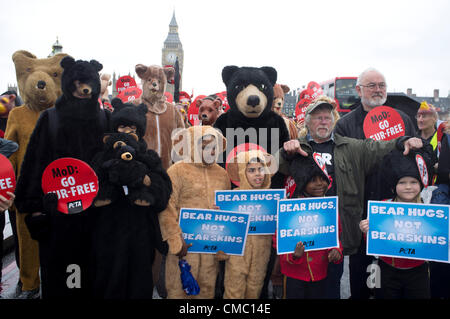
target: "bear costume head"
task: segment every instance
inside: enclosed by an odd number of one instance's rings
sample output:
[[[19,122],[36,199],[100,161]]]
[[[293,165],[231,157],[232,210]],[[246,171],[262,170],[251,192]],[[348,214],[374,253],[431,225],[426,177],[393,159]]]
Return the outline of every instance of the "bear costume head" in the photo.
[[[203,165],[210,165],[216,163],[220,155],[226,148],[226,138],[217,130],[210,126],[197,126],[199,125],[179,130],[172,137],[173,150],[179,158],[189,163],[193,163]],[[201,160],[204,155],[206,161]],[[204,140],[207,145],[204,145]]]
[[[268,66],[259,68],[251,67],[226,66],[222,71],[222,78],[227,88],[227,97],[230,108],[229,112],[242,114],[243,117],[251,119],[259,118],[269,113],[271,110],[274,95],[273,88],[277,79],[277,71],[273,68]]]
[[[272,110],[277,113],[277,114],[282,115],[282,111],[284,104],[284,95],[290,91],[290,89],[287,85],[281,84],[275,84],[274,87],[274,98],[272,106]]]
[[[164,92],[165,92],[168,79],[172,78],[175,72],[174,68],[170,67],[164,68],[154,65],[150,66],[146,66],[142,64],[138,64],[135,68],[136,73],[142,81],[142,87],[143,93],[141,97],[143,102],[145,103],[150,111],[157,114],[161,114],[165,112],[167,108],[165,100]]]
[[[228,174],[230,178],[233,182],[239,182],[239,189],[251,189],[253,188],[250,184],[247,178],[246,171],[248,164],[258,162],[262,164],[264,168],[264,181],[260,188],[265,189],[270,188],[271,182],[271,177],[277,172],[278,168],[277,162],[273,156],[260,150],[250,150],[238,153],[228,164],[226,168]]]
[[[63,94],[58,100],[56,104],[59,113],[64,117],[84,120],[97,118],[100,110],[99,97],[101,88],[99,72],[102,68],[102,64],[95,60],[87,61],[79,60],[75,61],[71,56],[67,56],[61,60],[61,65],[64,69],[62,74],[61,83]]]
[[[114,108],[111,118],[113,131],[117,132],[120,125],[131,127],[134,126],[136,129],[136,133],[140,140],[145,135],[146,125],[146,118],[145,114],[148,112],[147,107],[143,104],[136,106],[130,103],[123,103],[120,98],[114,98],[111,103]]]
[[[32,53],[22,50],[15,52],[12,57],[15,66],[18,85],[20,93],[27,107],[35,111],[39,112],[54,105],[58,97],[62,94],[61,87],[61,75],[63,71],[60,64],[61,60],[68,54],[62,53],[57,54],[50,58],[38,59]]]
[[[222,105],[222,101],[217,95],[213,94],[201,99],[196,102],[199,109],[198,113],[198,117],[202,124],[203,125],[213,125],[220,114],[220,109]]]
[[[79,60],[75,61],[73,57],[67,56],[61,61],[61,65],[64,69],[61,82],[63,93],[67,99],[85,99],[98,100],[101,90],[101,86],[99,72],[104,67],[96,60],[87,61]]]

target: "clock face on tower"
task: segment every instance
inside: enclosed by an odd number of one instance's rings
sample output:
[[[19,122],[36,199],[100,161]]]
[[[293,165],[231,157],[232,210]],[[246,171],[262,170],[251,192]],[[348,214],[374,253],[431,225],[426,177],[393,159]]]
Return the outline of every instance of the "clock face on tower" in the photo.
[[[176,59],[176,54],[173,52],[169,52],[166,56],[166,60],[170,63],[175,63]]]

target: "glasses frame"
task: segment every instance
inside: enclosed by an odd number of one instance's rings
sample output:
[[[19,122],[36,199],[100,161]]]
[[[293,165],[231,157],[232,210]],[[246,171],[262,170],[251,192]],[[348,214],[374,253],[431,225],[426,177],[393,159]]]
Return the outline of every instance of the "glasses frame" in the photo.
[[[386,90],[387,88],[387,84],[382,82],[383,83],[371,83],[367,85],[359,84],[360,87],[365,87],[372,91],[374,91],[377,87],[381,90]]]

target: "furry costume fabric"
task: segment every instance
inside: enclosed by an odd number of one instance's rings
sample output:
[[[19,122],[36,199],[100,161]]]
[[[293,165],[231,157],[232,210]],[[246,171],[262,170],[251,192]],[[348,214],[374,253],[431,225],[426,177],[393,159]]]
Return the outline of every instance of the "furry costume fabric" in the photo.
[[[111,204],[97,208],[92,220],[93,228],[92,236],[93,254],[93,294],[96,298],[119,299],[151,299],[153,294],[152,266],[156,247],[162,254],[167,254],[167,245],[163,244],[157,215],[166,207],[172,190],[170,178],[162,167],[161,160],[154,151],[141,148],[134,133],[110,133],[105,136],[105,150],[97,154],[93,162],[94,169],[98,172],[100,188],[98,197],[105,196],[111,200]],[[138,107],[131,106],[123,108],[116,108],[112,116],[112,122],[116,124],[124,123],[131,124],[136,115],[140,114]],[[123,164],[118,172],[121,176],[132,177],[130,181],[122,180],[120,184],[116,183],[113,172],[118,167],[106,165],[116,153],[123,154],[122,150],[133,155],[133,159],[123,160]],[[135,200],[145,200],[150,206],[140,206],[135,204]],[[149,185],[145,185],[143,175],[148,177]],[[126,195],[122,185],[128,186]],[[133,161],[139,164],[136,171]],[[136,174],[141,177],[137,179]]]
[[[172,144],[171,140],[172,132],[178,128],[185,128],[184,123],[181,115],[172,103],[167,102],[164,94],[167,82],[167,78],[173,76],[174,68],[164,68],[157,66],[146,66],[138,63],[135,68],[137,74],[142,81],[142,86],[143,92],[142,97],[142,101],[147,107],[149,111],[146,116],[147,120],[147,127],[144,139],[147,144],[149,149],[156,151],[161,158],[164,168],[167,170],[172,163],[171,156],[171,150]]]
[[[102,69],[102,65],[93,59],[89,62],[80,60],[76,61],[71,57],[67,56],[61,60],[61,65],[64,69],[61,80],[61,87],[64,94],[56,101],[55,110],[45,110],[40,116],[30,139],[29,146],[25,155],[16,189],[16,205],[20,212],[26,214],[27,225],[33,237],[33,230],[39,242],[42,289],[42,298],[83,298],[89,295],[90,274],[88,266],[90,247],[89,217],[91,212],[91,208],[79,214],[66,215],[56,211],[56,205],[55,196],[42,194],[41,179],[44,169],[54,160],[64,157],[72,157],[87,162],[103,147],[102,138],[104,132],[110,130],[110,113],[100,109],[98,98],[100,91],[100,80],[98,72]],[[81,272],[81,288],[70,289],[66,281],[70,275],[67,271],[69,265],[78,265]],[[50,111],[54,111],[56,116],[54,124],[49,122]],[[84,98],[76,98],[73,94],[84,95]],[[43,213],[38,216],[31,214],[37,212]]]
[[[172,165],[168,170],[173,186],[173,191],[168,206],[159,216],[161,231],[164,240],[168,242],[169,250],[166,260],[166,286],[169,299],[189,298],[210,299],[214,297],[216,279],[218,271],[218,262],[213,254],[206,254],[188,253],[185,258],[191,266],[191,271],[200,288],[200,293],[195,296],[187,296],[183,290],[180,278],[180,270],[178,264],[179,259],[177,255],[183,246],[182,231],[179,225],[179,217],[180,209],[184,207],[213,209],[215,204],[215,190],[230,190],[230,180],[225,170],[215,163],[205,164],[198,160],[199,144],[203,136],[212,135],[220,146],[222,142],[226,145],[226,141],[223,136],[210,126],[194,126],[180,132],[174,138],[174,147],[184,159]]]
[[[19,149],[9,158],[14,168],[17,178],[19,178],[23,161],[28,145],[31,136],[41,112],[49,107],[53,107],[58,97],[62,94],[61,87],[61,74],[63,70],[60,65],[61,60],[68,54],[59,53],[50,58],[42,59],[38,59],[32,54],[26,51],[21,50],[14,53],[12,58],[15,65],[17,78],[19,89],[25,104],[21,106],[13,108],[9,113],[7,126],[5,133],[5,138],[15,142],[19,145]],[[20,273],[20,280],[22,283],[22,290],[27,291],[39,288],[40,283],[39,272],[39,250],[37,241],[33,240],[25,223],[24,215],[19,213],[14,204],[8,211],[16,214],[16,218],[18,242]]]
[[[218,117],[213,126],[219,129],[228,141],[227,154],[235,147],[242,143],[254,143],[263,147],[268,153],[273,154],[277,153],[284,143],[289,140],[289,134],[283,118],[271,110],[274,96],[273,87],[276,83],[277,73],[275,69],[271,67],[264,67],[260,68],[248,67],[226,66],[222,72],[222,78],[227,88],[227,97],[230,108],[227,112]],[[283,177],[276,174],[272,180],[272,186],[276,188],[282,188],[284,183]],[[238,129],[244,129],[244,137],[240,134],[232,131]],[[251,136],[251,132],[254,128],[257,136]],[[222,158],[223,164],[226,158]],[[227,129],[234,129],[228,132]]]
[[[224,284],[225,290],[224,295],[224,299],[258,299],[262,289],[270,256],[272,241],[272,235],[248,235],[243,256],[237,256],[231,255],[226,262],[225,267],[225,275]],[[266,157],[263,152],[254,150],[254,151],[243,152],[239,153],[235,162],[238,166],[238,173],[240,185],[236,190],[241,189],[253,189],[246,176],[246,169],[249,162],[257,158],[267,170]],[[270,174],[266,174],[261,190],[270,188]],[[229,174],[233,166],[229,165],[228,170]],[[230,177],[234,180],[233,173]]]

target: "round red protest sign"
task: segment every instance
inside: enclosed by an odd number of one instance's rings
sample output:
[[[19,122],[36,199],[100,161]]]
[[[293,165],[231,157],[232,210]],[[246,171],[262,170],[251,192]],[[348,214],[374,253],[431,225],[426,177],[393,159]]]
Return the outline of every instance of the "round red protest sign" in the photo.
[[[138,87],[137,86],[135,79],[130,76],[126,75],[119,78],[116,83],[116,89],[118,93],[119,93],[128,88],[134,87]]]
[[[93,169],[86,163],[80,160],[73,158],[61,158],[50,163],[46,168],[42,176],[42,188],[45,194],[52,192],[57,194],[58,198],[58,203],[57,210],[65,214],[72,214],[79,213],[87,209],[92,203],[98,192],[98,179]]]
[[[370,111],[366,116],[364,120],[363,127],[364,133],[367,138],[371,138],[375,140],[391,140],[401,136],[405,136],[405,127],[404,122],[400,114],[394,109],[390,107],[386,106],[379,106]]]
[[[137,99],[142,95],[142,91],[140,88],[136,87],[129,87],[129,88],[122,90],[117,96],[117,98],[121,99],[123,103],[129,103],[133,102],[133,100]]]
[[[10,192],[14,193],[16,184],[16,182],[14,170],[12,165],[8,158],[0,154],[0,195],[6,198],[6,199],[10,199],[10,196],[6,192]]]

